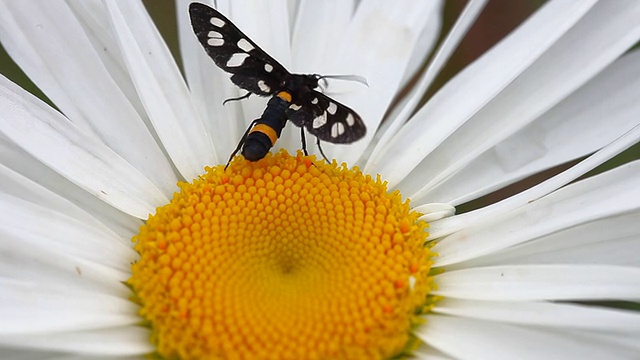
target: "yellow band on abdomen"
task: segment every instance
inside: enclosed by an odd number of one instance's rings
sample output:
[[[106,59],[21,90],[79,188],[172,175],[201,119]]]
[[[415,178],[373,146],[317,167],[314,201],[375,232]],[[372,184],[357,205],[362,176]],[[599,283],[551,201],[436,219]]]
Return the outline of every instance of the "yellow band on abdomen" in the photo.
[[[292,101],[292,97],[291,94],[285,91],[282,91],[278,93],[277,96],[282,99],[289,103]]]
[[[264,134],[269,137],[272,146],[277,142],[278,136],[273,128],[268,125],[264,124],[257,124],[251,129],[250,133],[257,132],[259,132]]]

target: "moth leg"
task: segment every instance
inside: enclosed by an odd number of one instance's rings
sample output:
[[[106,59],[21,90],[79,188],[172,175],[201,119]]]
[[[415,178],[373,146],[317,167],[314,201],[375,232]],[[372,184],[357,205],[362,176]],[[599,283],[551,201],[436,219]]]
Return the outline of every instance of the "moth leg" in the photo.
[[[249,125],[241,139],[234,151],[232,153],[224,169],[225,170],[227,169],[231,161],[234,157],[241,149],[250,131],[254,126],[260,119],[256,119]]]
[[[304,127],[301,126],[300,129],[301,135],[302,149],[305,156],[308,156],[308,153],[306,147],[306,139],[304,131]]]
[[[228,102],[233,101],[237,101],[242,100],[248,98],[252,94],[251,92],[247,92],[245,95],[235,98],[230,98],[223,101],[223,105],[224,105]]]
[[[321,154],[327,163],[331,163],[325,154],[320,144],[320,140],[317,136],[316,138],[316,143],[319,150]]]

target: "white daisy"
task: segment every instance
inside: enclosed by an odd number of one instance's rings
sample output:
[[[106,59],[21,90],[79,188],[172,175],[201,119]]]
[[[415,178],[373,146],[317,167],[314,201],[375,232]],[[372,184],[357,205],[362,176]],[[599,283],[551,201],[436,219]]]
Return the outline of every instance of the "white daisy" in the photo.
[[[513,32],[451,80],[422,107],[418,101],[485,4],[472,0],[444,41],[434,50],[442,4],[436,1],[383,3],[375,1],[347,2],[217,2],[216,7],[287,68],[297,73],[356,74],[366,77],[369,87],[338,88],[334,98],[358,110],[369,130],[365,139],[347,146],[325,146],[329,157],[360,167],[371,176],[280,152],[254,164],[236,159],[225,173],[224,163],[248,124],[264,110],[264,98],[221,104],[239,91],[205,54],[190,29],[186,0],[176,3],[186,83],[140,1],[0,1],[0,40],[5,49],[61,112],[50,107],[4,77],[0,78],[0,341],[2,358],[178,356],[184,358],[383,358],[410,353],[419,358],[461,359],[496,358],[635,358],[640,351],[640,315],[620,305],[640,299],[640,178],[640,163],[634,161],[581,181],[574,181],[640,140],[640,52],[629,50],[640,38],[639,1],[550,1]],[[494,204],[453,216],[454,207],[496,191],[538,172],[577,159],[583,160],[552,178]],[[390,103],[432,51],[432,62],[395,107]],[[289,124],[276,145],[292,152],[299,148],[298,129]]]

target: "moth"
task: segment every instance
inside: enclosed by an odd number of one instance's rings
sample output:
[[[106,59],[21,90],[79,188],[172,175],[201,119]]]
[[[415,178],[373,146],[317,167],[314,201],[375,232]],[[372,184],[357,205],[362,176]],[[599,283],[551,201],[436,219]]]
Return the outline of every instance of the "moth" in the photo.
[[[231,155],[229,161],[242,149],[242,154],[247,160],[257,161],[265,157],[279,137],[288,120],[301,129],[302,149],[307,156],[304,129],[316,137],[320,147],[320,140],[338,144],[345,144],[355,142],[366,135],[366,127],[360,116],[353,110],[318,91],[320,80],[331,77],[338,78],[342,76],[323,76],[316,74],[292,74],[242,32],[227,18],[215,9],[200,3],[190,3],[189,10],[192,28],[201,45],[219,68],[231,74],[231,82],[248,92],[245,96],[226,100],[238,100],[246,98],[253,94],[266,97],[271,96],[261,117],[253,121],[245,132],[237,147]],[[323,157],[327,158],[319,147]]]

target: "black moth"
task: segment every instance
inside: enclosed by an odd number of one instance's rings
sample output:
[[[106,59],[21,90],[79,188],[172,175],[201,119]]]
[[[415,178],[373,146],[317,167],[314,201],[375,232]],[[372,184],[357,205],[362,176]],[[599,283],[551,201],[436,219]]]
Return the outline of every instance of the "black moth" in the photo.
[[[320,140],[336,143],[351,143],[363,137],[367,130],[361,118],[356,112],[321,93],[315,90],[319,86],[320,74],[291,74],[283,66],[261,49],[228,19],[213,8],[199,3],[190,3],[189,10],[192,28],[200,43],[219,68],[232,74],[231,81],[239,87],[248,91],[247,95],[233,100],[245,98],[253,93],[259,96],[272,96],[260,118],[253,121],[245,133],[229,160],[229,162],[242,147],[242,156],[251,161],[256,161],[265,157],[280,135],[288,119],[301,129],[303,152],[307,154],[303,127],[318,138],[318,147]]]

